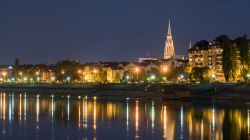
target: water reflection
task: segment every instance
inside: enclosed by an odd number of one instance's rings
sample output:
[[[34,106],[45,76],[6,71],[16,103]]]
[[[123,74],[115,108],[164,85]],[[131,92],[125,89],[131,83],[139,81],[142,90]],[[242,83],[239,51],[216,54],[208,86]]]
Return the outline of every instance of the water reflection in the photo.
[[[12,136],[18,139],[23,132],[27,136],[33,139],[60,139],[63,137],[74,139],[100,139],[104,138],[115,139],[164,139],[168,140],[177,139],[187,139],[200,140],[211,139],[215,140],[226,139],[248,139],[250,135],[250,112],[248,104],[243,102],[238,104],[218,103],[169,102],[165,103],[158,101],[149,101],[133,99],[125,99],[115,100],[96,97],[78,96],[69,95],[65,96],[61,96],[53,94],[41,95],[43,94],[13,93],[8,93],[0,92],[0,136],[8,139]],[[49,135],[41,135],[46,132]]]

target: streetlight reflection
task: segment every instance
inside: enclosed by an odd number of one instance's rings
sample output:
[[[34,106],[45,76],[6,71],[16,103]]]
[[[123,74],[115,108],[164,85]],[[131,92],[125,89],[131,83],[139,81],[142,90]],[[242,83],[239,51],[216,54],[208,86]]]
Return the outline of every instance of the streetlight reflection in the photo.
[[[39,114],[40,104],[39,99],[39,95],[37,95],[36,98],[36,128],[39,129]]]
[[[136,124],[135,122],[136,132],[136,139],[140,138],[139,137],[139,113],[138,100],[136,102],[136,109],[135,116]]]
[[[87,119],[88,112],[87,108],[88,110],[87,101],[87,95],[84,99],[83,97],[83,127],[86,128],[87,128]]]

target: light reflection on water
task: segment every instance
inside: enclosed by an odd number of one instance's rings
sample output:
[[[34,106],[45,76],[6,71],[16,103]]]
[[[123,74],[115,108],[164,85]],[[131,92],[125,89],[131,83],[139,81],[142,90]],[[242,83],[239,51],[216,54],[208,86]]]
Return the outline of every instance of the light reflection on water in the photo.
[[[42,94],[14,93],[6,93],[0,92],[0,139],[90,139],[164,139],[168,140],[175,139],[194,139],[201,140],[210,139],[214,140],[227,139],[248,139],[250,131],[250,116],[249,105],[245,103],[211,103],[202,103],[184,102],[170,101],[172,102],[149,101],[137,99],[107,99],[99,97],[49,94],[43,95]]]

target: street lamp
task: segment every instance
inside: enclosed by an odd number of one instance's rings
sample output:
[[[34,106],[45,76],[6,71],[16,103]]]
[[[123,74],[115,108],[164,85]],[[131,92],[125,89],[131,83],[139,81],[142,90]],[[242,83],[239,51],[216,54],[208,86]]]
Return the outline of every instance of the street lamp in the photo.
[[[163,66],[162,69],[162,74],[161,72],[162,75],[162,79],[164,79],[163,77],[165,77],[165,75],[168,69],[167,70],[167,66]],[[166,77],[165,79],[166,80]]]
[[[23,74],[24,73],[20,72],[19,73],[21,80],[21,84],[23,81],[23,77],[22,79]]]
[[[96,75],[97,71],[95,68],[93,71]]]
[[[82,83],[84,80],[84,72],[83,71],[79,69],[78,72],[78,74],[82,74]]]
[[[61,74],[64,75],[65,73],[64,69],[63,71],[62,69]]]
[[[36,81],[40,81],[40,77],[39,76],[40,72],[39,71],[35,71],[37,72],[35,73],[37,77],[36,80]]]
[[[6,72],[2,72],[3,80],[3,82],[5,82],[5,78],[7,74]]]
[[[136,75],[137,77],[137,81],[138,79],[138,75],[139,71],[140,71],[138,67],[136,68],[135,69]]]

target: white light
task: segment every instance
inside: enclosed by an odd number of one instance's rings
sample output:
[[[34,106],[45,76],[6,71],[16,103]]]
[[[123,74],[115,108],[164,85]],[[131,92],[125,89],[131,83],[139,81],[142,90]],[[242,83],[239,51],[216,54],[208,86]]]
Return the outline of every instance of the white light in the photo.
[[[154,80],[156,79],[156,76],[155,75],[151,75],[151,79]]]
[[[11,66],[9,66],[8,69],[13,69],[13,67]]]
[[[127,80],[131,78],[127,75],[126,78]]]
[[[69,77],[67,77],[67,79],[69,82],[71,78]]]
[[[40,81],[40,77],[37,77],[37,81]]]
[[[24,81],[27,81],[27,77],[24,77]]]
[[[184,77],[183,73],[181,76],[180,74],[180,78],[183,79]]]

